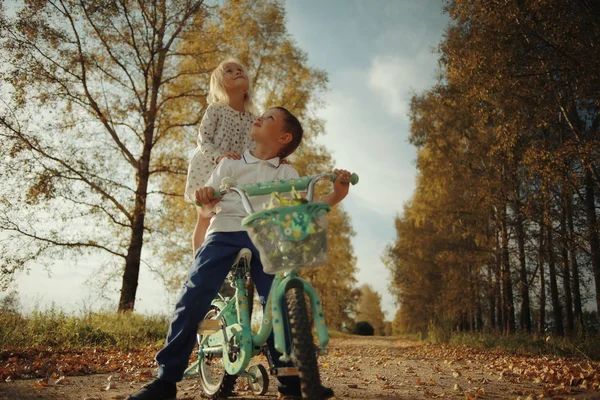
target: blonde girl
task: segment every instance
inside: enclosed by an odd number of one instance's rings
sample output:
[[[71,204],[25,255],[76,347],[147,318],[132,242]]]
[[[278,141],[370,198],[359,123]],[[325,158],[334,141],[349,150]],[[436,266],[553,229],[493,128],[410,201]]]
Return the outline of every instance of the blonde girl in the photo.
[[[222,62],[212,73],[210,79],[209,93],[207,97],[208,106],[201,122],[197,139],[198,145],[189,164],[184,198],[188,202],[193,202],[195,190],[204,186],[215,166],[224,158],[240,159],[244,150],[254,148],[254,143],[249,134],[256,114],[252,99],[252,88],[245,66],[235,59],[231,58]],[[198,217],[192,238],[194,254],[203,242],[206,231],[211,219],[203,217],[198,209]]]

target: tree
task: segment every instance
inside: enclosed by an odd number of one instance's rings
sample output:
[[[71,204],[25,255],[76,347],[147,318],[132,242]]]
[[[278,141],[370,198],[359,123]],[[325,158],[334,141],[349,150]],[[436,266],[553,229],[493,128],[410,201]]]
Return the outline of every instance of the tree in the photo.
[[[393,329],[392,322],[388,321],[385,321],[384,330],[384,336],[392,336],[393,334]]]
[[[373,327],[369,322],[365,321],[358,321],[352,332],[354,334],[364,336],[372,336],[376,333]]]
[[[148,222],[158,215],[159,195],[153,180],[172,169],[169,161],[155,156],[174,127],[166,114],[167,104],[178,98],[199,96],[195,91],[166,94],[166,86],[182,78],[175,68],[184,55],[177,53],[177,45],[183,33],[190,29],[193,16],[203,8],[203,0],[178,2],[161,0],[139,3],[125,0],[87,3],[31,1],[19,8],[14,19],[3,21],[1,46],[10,61],[2,72],[2,79],[11,83],[11,100],[0,116],[3,155],[9,155],[6,171],[11,174],[11,181],[27,190],[3,194],[0,226],[9,238],[3,242],[3,279],[9,279],[14,271],[32,260],[60,255],[65,249],[78,252],[99,250],[124,263],[119,311],[134,309],[145,231],[152,229]]]
[[[392,323],[392,335],[397,336],[401,335],[401,334],[406,332],[402,325],[402,319],[401,310],[399,309],[398,308],[395,314]]]
[[[0,228],[7,239],[1,242],[3,283],[7,286],[16,270],[27,267],[32,261],[49,261],[68,252],[104,254],[102,272],[107,279],[123,275],[119,311],[134,309],[140,267],[143,263],[176,286],[190,262],[189,239],[195,212],[182,201],[182,181],[187,169],[187,154],[195,145],[195,131],[205,106],[209,73],[223,59],[234,54],[251,67],[261,103],[284,105],[301,118],[309,135],[301,152],[315,168],[330,167],[329,153],[314,144],[314,137],[323,132],[323,123],[312,116],[311,111],[320,104],[319,95],[326,87],[327,79],[325,72],[307,66],[307,55],[297,47],[285,29],[282,1],[225,1],[207,5],[202,1],[177,2],[162,0],[141,3],[117,0],[102,2],[25,2],[13,20],[1,17],[1,45],[7,61],[1,73],[11,99],[0,110],[1,153],[5,161],[7,184],[1,193]],[[349,240],[353,234],[347,215],[339,208],[334,214],[333,225],[340,228],[340,235],[331,235],[331,248],[337,248],[346,263],[340,284],[347,292],[340,299],[350,300],[355,265]]]
[[[381,308],[381,296],[378,292],[374,291],[369,284],[365,284],[359,287],[360,293],[360,298],[355,321],[366,321],[373,327],[375,334],[379,336],[384,335],[385,331],[385,317]]]
[[[181,73],[195,77],[194,71],[210,71],[221,61],[225,54],[235,56],[250,68],[250,77],[256,88],[259,112],[273,106],[283,106],[299,117],[305,130],[305,135],[299,150],[289,159],[302,176],[333,170],[331,157],[326,149],[316,143],[318,136],[325,133],[324,122],[314,117],[314,111],[322,105],[321,95],[327,86],[327,76],[325,71],[309,67],[307,54],[297,47],[285,27],[285,11],[280,1],[224,1],[210,16],[196,19],[195,24],[202,25],[207,33],[203,36],[191,35],[185,37],[181,46],[182,52],[207,54],[206,57],[189,59],[180,66]],[[342,329],[350,324],[357,298],[354,291],[356,266],[351,241],[354,234],[349,217],[341,205],[337,205],[328,216],[329,232],[328,236],[329,262],[327,266],[302,271],[302,275],[316,287],[321,297],[328,325],[335,329]],[[166,214],[174,217],[162,219],[160,231],[167,233],[163,239],[171,245],[160,249],[159,257],[164,260],[165,268],[162,272],[169,288],[178,289],[189,264],[191,231],[196,217],[194,209],[177,197],[165,201]],[[177,159],[179,174],[169,176],[161,182],[163,191],[171,193],[182,193],[188,159]],[[206,106],[205,98],[200,97],[193,101],[182,101],[174,104],[178,118],[187,119],[201,115]],[[195,130],[181,129],[177,136],[173,136],[172,145],[180,155],[196,146]],[[200,79],[190,80],[183,85],[191,88],[194,84],[205,91],[208,86],[207,76],[202,75]],[[322,184],[319,195],[331,189],[330,185]]]
[[[419,176],[413,197],[396,220],[397,240],[387,249],[385,257],[393,276],[392,288],[401,307],[394,323],[410,332],[423,332],[423,319],[448,325],[451,330],[496,329],[510,335],[517,327],[531,331],[532,309],[537,308],[540,333],[546,328],[546,297],[550,294],[553,327],[558,335],[563,334],[563,309],[566,310],[567,333],[573,330],[575,315],[581,315],[581,303],[587,280],[592,279],[596,285],[595,295],[598,300],[598,230],[596,200],[598,183],[598,130],[600,126],[598,72],[585,49],[598,39],[598,5],[580,1],[483,3],[470,0],[447,1],[445,8],[452,20],[440,45],[441,80],[426,93],[414,95],[411,107],[411,141],[418,149]],[[520,305],[520,320],[516,325],[515,309]],[[587,273],[581,274],[580,265],[590,265]]]

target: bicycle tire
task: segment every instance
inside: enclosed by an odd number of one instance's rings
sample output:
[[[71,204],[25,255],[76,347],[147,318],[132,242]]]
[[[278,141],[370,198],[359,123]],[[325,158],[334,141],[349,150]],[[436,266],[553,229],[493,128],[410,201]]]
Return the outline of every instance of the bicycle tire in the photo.
[[[200,360],[199,370],[199,374],[204,397],[211,399],[226,398],[233,395],[233,391],[235,386],[238,375],[229,375],[225,370],[222,364],[222,361],[217,361],[220,365],[223,375],[214,381],[207,376],[207,371],[204,360]],[[204,319],[215,319],[220,311],[221,310],[217,307],[213,305],[206,315]],[[200,343],[202,339],[202,335],[198,335],[198,343]],[[209,355],[205,356],[205,360],[209,360],[213,356]]]
[[[302,398],[308,400],[320,400],[324,398],[318,367],[316,349],[313,341],[313,337],[308,316],[308,312],[303,290],[296,287],[291,287],[286,293],[286,300],[288,309],[290,336],[291,334],[292,350],[296,360],[296,364],[301,384]]]

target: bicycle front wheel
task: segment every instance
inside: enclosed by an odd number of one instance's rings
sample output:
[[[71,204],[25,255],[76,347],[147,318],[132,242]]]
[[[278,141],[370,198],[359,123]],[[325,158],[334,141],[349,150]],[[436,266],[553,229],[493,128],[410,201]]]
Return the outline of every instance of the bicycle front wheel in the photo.
[[[309,320],[306,302],[304,296],[304,292],[301,288],[292,287],[286,293],[286,299],[288,310],[292,346],[301,383],[302,399],[319,400],[323,399],[322,387],[319,374],[317,360],[316,348],[314,343]]]

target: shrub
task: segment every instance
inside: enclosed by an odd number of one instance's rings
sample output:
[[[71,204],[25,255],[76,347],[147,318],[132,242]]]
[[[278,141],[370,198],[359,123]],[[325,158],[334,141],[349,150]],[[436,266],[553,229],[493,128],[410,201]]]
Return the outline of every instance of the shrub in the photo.
[[[374,329],[372,325],[369,322],[365,321],[361,321],[357,322],[354,328],[352,333],[357,335],[366,336],[373,336],[374,334]]]

